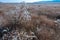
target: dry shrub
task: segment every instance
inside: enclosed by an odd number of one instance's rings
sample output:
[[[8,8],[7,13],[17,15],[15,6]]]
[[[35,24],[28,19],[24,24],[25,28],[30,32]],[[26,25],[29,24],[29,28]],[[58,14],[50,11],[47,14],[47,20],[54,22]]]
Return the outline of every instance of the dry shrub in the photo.
[[[30,26],[31,28],[33,28],[34,31],[34,34],[36,32],[36,34],[35,35],[37,36],[39,40],[55,40],[55,36],[56,34],[55,34],[55,30],[57,27],[56,23],[54,22],[54,20],[48,18],[47,16],[43,15],[38,16],[38,15],[33,14],[31,16],[32,19],[31,19],[31,24],[33,24],[34,26]],[[37,25],[39,25],[39,27],[40,28],[39,31],[34,30],[34,28],[37,28]],[[28,28],[29,29],[29,27]],[[33,27],[35,27],[33,28]]]
[[[35,30],[33,29],[36,28],[38,25],[40,28],[41,25],[44,26],[52,28],[56,28],[57,26],[57,25],[54,21],[54,20],[48,18],[47,16],[43,15],[38,16],[37,14],[31,14],[31,20],[26,22],[25,20],[24,22],[22,18],[20,21],[20,22],[25,28],[30,30],[31,29]]]
[[[1,15],[0,13],[0,25],[1,27],[4,26],[8,25],[9,23],[8,17],[6,16],[2,13]]]
[[[55,30],[49,28],[43,27],[41,27],[40,30],[36,31],[35,33],[39,40],[55,40],[55,36],[56,36]]]
[[[40,22],[39,21],[39,16],[34,14],[31,14],[31,20],[28,21],[24,21],[21,17],[20,23],[27,31],[32,30],[34,30]]]
[[[40,16],[40,25],[42,25],[52,28],[56,28],[57,26],[56,22],[53,21],[55,20],[50,19],[45,16],[41,15],[43,16]]]

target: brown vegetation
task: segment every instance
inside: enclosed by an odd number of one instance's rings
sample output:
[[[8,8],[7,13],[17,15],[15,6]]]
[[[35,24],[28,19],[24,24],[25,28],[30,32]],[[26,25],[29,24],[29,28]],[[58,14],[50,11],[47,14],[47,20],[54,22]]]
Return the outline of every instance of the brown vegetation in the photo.
[[[16,6],[16,5],[0,5],[0,24],[1,26],[0,27],[4,26],[3,27],[7,27],[8,26],[8,28],[13,28],[13,29],[9,29],[13,31],[15,29],[19,30],[20,33],[22,28],[22,33],[23,31],[29,32],[30,33],[30,32],[34,32],[35,36],[37,36],[37,37],[39,40],[60,40],[60,39],[57,38],[60,38],[60,28],[59,28],[59,25],[56,22],[54,22],[57,15],[59,15],[60,13],[58,13],[60,10],[59,8],[60,6],[58,7],[58,6],[55,7],[55,6],[52,5],[52,6],[49,6],[49,5],[41,5],[40,7],[39,5],[30,5],[30,6],[28,6],[27,10],[30,12],[31,20],[28,21],[25,21],[23,20],[23,17],[21,17],[23,13],[23,7],[21,5]],[[56,14],[58,14],[56,15]],[[27,33],[28,34],[28,33]],[[23,34],[22,34],[23,35]],[[59,36],[58,35],[59,35]],[[58,36],[58,37],[57,37]]]

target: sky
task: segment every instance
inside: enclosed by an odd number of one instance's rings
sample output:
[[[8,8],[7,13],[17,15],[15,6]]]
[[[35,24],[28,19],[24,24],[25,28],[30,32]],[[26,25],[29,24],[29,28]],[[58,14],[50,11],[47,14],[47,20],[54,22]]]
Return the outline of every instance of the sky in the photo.
[[[4,2],[13,3],[19,2],[18,3],[23,1],[28,2],[33,2],[44,1],[60,1],[58,0],[0,0],[0,2]]]

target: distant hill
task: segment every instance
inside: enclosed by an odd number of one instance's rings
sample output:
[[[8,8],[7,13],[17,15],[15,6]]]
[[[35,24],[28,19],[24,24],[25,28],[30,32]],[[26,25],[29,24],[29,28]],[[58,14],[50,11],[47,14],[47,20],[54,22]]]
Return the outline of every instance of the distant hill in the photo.
[[[55,0],[53,1],[41,1],[30,3],[27,4],[60,4],[60,0]],[[9,3],[10,4],[22,4],[22,2],[18,3]],[[1,2],[0,3],[1,4],[7,4],[7,3]]]
[[[35,2],[32,4],[60,4],[60,1],[40,1],[39,2]]]
[[[0,3],[2,3],[1,1]]]
[[[52,1],[59,2],[60,2],[60,0],[54,0]]]

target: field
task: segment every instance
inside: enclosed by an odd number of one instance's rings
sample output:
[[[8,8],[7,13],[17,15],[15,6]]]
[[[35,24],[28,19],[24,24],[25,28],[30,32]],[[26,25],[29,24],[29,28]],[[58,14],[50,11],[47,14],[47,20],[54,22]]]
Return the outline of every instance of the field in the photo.
[[[59,24],[60,21],[57,21],[57,19],[60,19],[60,4],[11,4],[5,3],[7,4],[2,3],[1,5],[0,3],[0,40],[60,40],[60,22]]]

